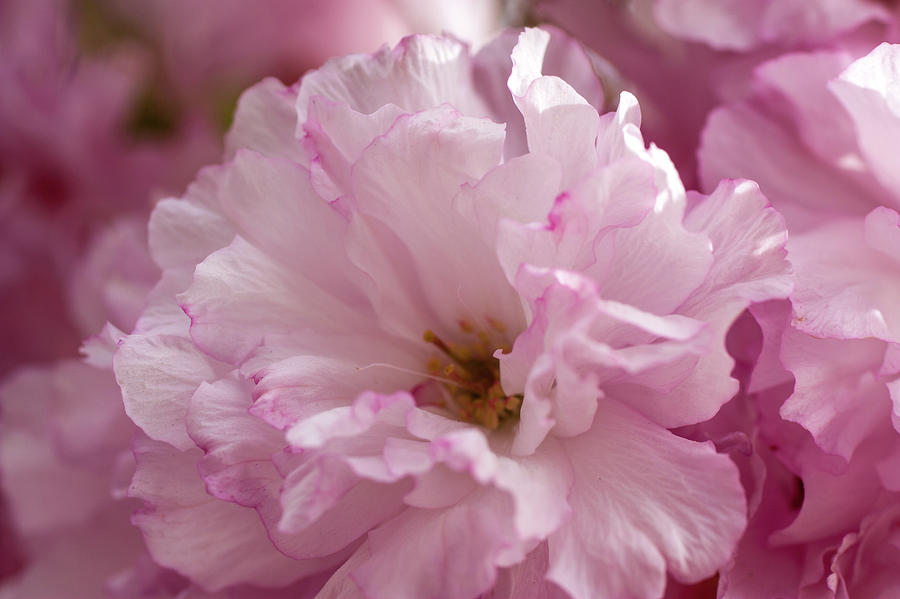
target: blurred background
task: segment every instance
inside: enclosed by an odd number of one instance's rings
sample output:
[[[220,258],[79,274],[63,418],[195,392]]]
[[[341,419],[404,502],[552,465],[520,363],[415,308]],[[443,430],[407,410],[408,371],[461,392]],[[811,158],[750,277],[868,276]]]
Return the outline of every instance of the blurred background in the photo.
[[[199,0],[0,0],[0,349],[0,377],[17,365],[75,355],[80,342],[109,320],[121,328],[129,326],[129,315],[117,313],[117,296],[143,295],[144,289],[132,289],[133,273],[116,273],[118,251],[127,251],[133,235],[139,237],[151,205],[162,196],[179,195],[201,166],[220,161],[223,140],[240,91],[266,76],[274,76],[289,84],[331,56],[373,51],[410,33],[449,31],[469,41],[481,42],[504,21],[504,8],[498,0]],[[103,297],[98,297],[98,278],[114,280]]]

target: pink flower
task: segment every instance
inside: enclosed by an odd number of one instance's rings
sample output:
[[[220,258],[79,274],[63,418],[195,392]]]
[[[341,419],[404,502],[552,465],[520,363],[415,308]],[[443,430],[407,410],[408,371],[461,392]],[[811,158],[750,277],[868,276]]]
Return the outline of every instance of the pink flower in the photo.
[[[4,579],[0,594],[3,599],[51,599],[62,596],[108,597],[106,590],[117,579],[130,579],[136,562],[148,560],[141,537],[129,521],[138,503],[124,495],[135,466],[130,445],[138,430],[125,414],[112,368],[112,359],[122,332],[109,323],[99,334],[87,340],[82,347],[83,359],[60,360],[51,364],[20,367],[0,385],[0,468],[4,506],[3,537],[0,572]],[[86,323],[107,318],[124,327],[132,327],[143,306],[146,295],[159,274],[147,255],[146,238],[134,220],[122,219],[97,237],[97,242],[77,268],[79,317]],[[148,590],[169,575],[154,568],[152,577],[147,577]],[[15,571],[7,571],[10,559],[15,560]],[[176,588],[187,586],[181,579]],[[129,597],[145,596],[134,592]]]
[[[290,89],[268,79],[244,94],[228,138],[228,163],[202,171],[183,199],[162,201],[149,224],[152,254],[164,273],[132,335],[120,347],[114,360],[128,415],[150,437],[135,444],[137,467],[129,494],[146,502],[134,519],[154,559],[211,592],[243,584],[279,588],[315,574],[329,577],[319,597],[541,597],[662,596],[667,572],[685,584],[707,579],[728,560],[745,525],[745,500],[735,464],[711,445],[678,437],[667,429],[708,420],[737,390],[725,344],[726,330],[748,305],[789,294],[782,221],[751,182],[726,181],[709,196],[686,194],[666,154],[641,140],[639,107],[631,94],[621,94],[617,111],[601,115],[587,99],[603,97],[585,53],[560,34],[531,29],[516,39],[507,33],[472,57],[464,45],[448,37],[411,37],[392,50],[334,59]]]
[[[894,588],[881,559],[855,548],[858,539],[873,533],[873,523],[897,506],[900,479],[897,475],[900,452],[900,396],[898,359],[900,250],[900,183],[887,158],[900,138],[898,46],[883,44],[856,61],[850,50],[789,54],[758,68],[754,96],[713,112],[704,135],[700,155],[702,179],[709,187],[717,177],[741,174],[755,177],[774,205],[783,211],[793,231],[787,247],[797,280],[784,321],[763,326],[765,363],[774,371],[772,356],[778,356],[795,381],[793,391],[784,393],[772,404],[779,412],[770,415],[769,442],[790,449],[777,453],[781,461],[803,481],[803,505],[789,526],[773,521],[761,524],[768,535],[765,542],[797,555],[793,578],[798,591],[844,597],[854,585],[859,596],[878,596],[875,587]],[[759,569],[759,546],[739,550],[735,560],[738,571]],[[852,582],[856,572],[878,572],[871,588],[864,591],[861,579]],[[794,433],[784,420],[801,425],[805,431]],[[773,383],[781,377],[762,376]]]
[[[784,416],[807,427],[825,451],[850,459],[855,447],[890,414],[889,392],[898,371],[893,359],[900,324],[897,252],[900,188],[884,158],[900,129],[900,112],[894,112],[897,46],[883,45],[843,70],[850,61],[844,54],[828,53],[790,55],[763,66],[758,73],[760,84],[777,91],[793,110],[795,128],[787,131],[772,114],[778,104],[750,101],[721,109],[711,117],[700,153],[706,180],[740,170],[754,175],[772,199],[785,213],[797,232],[789,243],[790,256],[798,276],[793,299],[793,332],[783,339],[782,358],[798,380],[795,394],[781,410]],[[811,184],[798,187],[783,175],[788,159],[794,167],[789,170]],[[742,160],[726,146],[725,138],[741,145]],[[810,110],[804,110],[798,100],[817,97]],[[845,356],[839,369],[831,363],[836,352]],[[863,397],[867,409],[859,409]]]

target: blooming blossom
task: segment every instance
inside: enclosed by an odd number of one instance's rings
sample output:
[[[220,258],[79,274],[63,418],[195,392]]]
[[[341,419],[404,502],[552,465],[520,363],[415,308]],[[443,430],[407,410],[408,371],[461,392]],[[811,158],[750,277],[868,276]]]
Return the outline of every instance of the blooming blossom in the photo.
[[[602,91],[585,51],[561,34],[530,29],[517,38],[506,33],[474,56],[453,38],[416,36],[375,54],[334,59],[290,89],[268,79],[243,95],[228,140],[227,163],[204,170],[183,198],[161,201],[150,220],[151,254],[163,273],[146,310],[116,353],[115,368],[128,414],[148,437],[135,443],[136,469],[129,494],[146,502],[134,518],[154,559],[210,592],[246,584],[273,588],[327,576],[319,597],[662,596],[667,573],[684,584],[705,580],[727,562],[744,528],[746,504],[736,465],[709,443],[686,440],[668,429],[708,420],[738,391],[724,335],[745,307],[790,293],[783,222],[752,182],[726,181],[708,196],[686,193],[666,153],[642,142],[638,102],[624,92],[614,113],[598,114]]]

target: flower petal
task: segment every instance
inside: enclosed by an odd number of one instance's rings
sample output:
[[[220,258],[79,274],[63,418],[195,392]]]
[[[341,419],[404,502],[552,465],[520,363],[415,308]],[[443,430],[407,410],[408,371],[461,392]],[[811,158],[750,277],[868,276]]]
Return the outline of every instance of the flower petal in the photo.
[[[744,495],[735,466],[726,456],[716,454],[711,444],[701,444],[676,437],[620,403],[602,401],[592,427],[587,433],[562,442],[575,472],[575,484],[569,498],[574,514],[567,524],[550,538],[550,567],[548,578],[568,591],[575,599],[588,599],[599,595],[612,597],[627,596],[642,599],[658,598],[663,592],[666,568],[681,582],[697,582],[711,575],[728,560],[746,524]]]

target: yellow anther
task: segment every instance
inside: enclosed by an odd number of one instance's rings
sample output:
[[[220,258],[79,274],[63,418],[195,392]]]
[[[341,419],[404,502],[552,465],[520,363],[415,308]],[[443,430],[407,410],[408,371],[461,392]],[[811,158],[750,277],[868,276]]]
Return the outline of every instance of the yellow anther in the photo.
[[[429,372],[437,376],[443,375],[442,381],[447,392],[447,409],[455,411],[460,419],[495,430],[507,423],[518,419],[522,396],[507,396],[500,383],[500,362],[493,355],[497,347],[487,331],[476,331],[468,321],[460,320],[458,325],[465,333],[474,333],[477,340],[470,344],[446,343],[431,330],[426,330],[423,335],[424,341],[434,346],[445,355],[446,360],[434,355],[428,362]],[[496,330],[502,330],[502,325],[497,321],[489,321]]]
[[[435,357],[431,357],[427,363],[427,369],[430,374],[435,374],[441,371],[441,363],[439,359]]]
[[[500,423],[499,421],[499,417],[496,411],[492,410],[482,410],[480,416],[479,423],[488,428],[493,429],[497,429]]]
[[[498,333],[505,333],[506,329],[505,325],[501,322],[493,318],[489,317],[487,319],[488,324]]]

